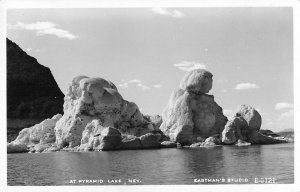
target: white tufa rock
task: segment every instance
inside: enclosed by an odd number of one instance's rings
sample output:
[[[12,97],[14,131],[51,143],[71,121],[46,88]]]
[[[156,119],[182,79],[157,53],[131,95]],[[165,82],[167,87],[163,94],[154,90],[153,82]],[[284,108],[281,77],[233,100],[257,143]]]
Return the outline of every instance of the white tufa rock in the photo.
[[[19,152],[23,152],[27,151],[27,148],[33,145],[41,144],[50,143],[55,141],[55,135],[54,128],[57,122],[62,116],[61,114],[57,114],[50,119],[47,119],[38,124],[35,125],[29,128],[22,129],[18,136],[15,140],[8,144],[7,148],[7,152],[13,152],[17,151]]]
[[[163,112],[162,117],[163,121],[160,127],[161,131],[170,138],[171,141],[178,142],[182,144],[189,144],[197,142],[197,138],[206,138],[211,136],[220,134],[224,128],[227,121],[227,118],[223,114],[222,109],[214,100],[214,96],[205,94],[212,88],[212,74],[205,70],[194,70],[187,74],[181,81],[180,88],[172,94],[166,107]]]
[[[65,146],[74,147],[83,144],[82,142],[91,142],[90,140],[93,132],[91,126],[100,127],[114,127],[122,134],[127,134],[139,136],[149,132],[154,129],[150,122],[146,120],[135,103],[124,100],[113,83],[101,78],[91,78],[84,76],[78,76],[73,79],[71,84],[65,97],[64,108],[64,115],[58,122],[55,127],[56,143],[60,148]]]

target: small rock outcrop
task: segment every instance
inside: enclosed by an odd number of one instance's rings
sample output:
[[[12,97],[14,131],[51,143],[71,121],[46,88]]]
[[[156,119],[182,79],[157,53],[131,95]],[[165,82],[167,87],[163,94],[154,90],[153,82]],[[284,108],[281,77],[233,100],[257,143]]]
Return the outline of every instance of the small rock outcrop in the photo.
[[[178,142],[185,145],[197,142],[197,138],[207,138],[213,135],[217,135],[221,134],[227,121],[227,117],[224,116],[222,109],[214,100],[214,96],[206,94],[212,87],[212,74],[205,70],[200,69],[189,72],[181,81],[180,88],[172,94],[168,103],[162,114],[163,121],[160,127],[161,131],[171,139],[171,141]]]
[[[140,137],[142,148],[159,148],[160,146],[160,135],[151,133],[150,133],[143,135]]]
[[[59,114],[54,116],[50,119],[47,119],[38,124],[32,127],[23,129],[15,140],[9,143],[7,147],[7,152],[10,153],[16,152],[41,151],[42,146],[44,145],[44,149],[47,148],[49,143],[54,143],[56,138],[55,137],[54,126],[55,128],[56,123],[62,116]]]
[[[133,136],[131,136],[127,137],[129,136],[125,137],[122,141],[122,149],[142,149],[142,144],[140,138]]]
[[[161,143],[161,147],[164,148],[176,148],[177,146],[178,145],[174,142],[170,141],[164,141],[162,142]]]
[[[111,150],[120,149],[122,141],[121,134],[118,130],[114,128],[108,127],[101,132],[100,141],[99,149],[102,150]]]
[[[255,130],[255,131],[259,131],[262,123],[262,119],[261,116],[257,110],[256,110],[252,107],[248,105],[241,105],[238,111],[236,112],[236,116],[241,116],[247,123],[249,128]]]
[[[209,137],[202,142],[192,143],[194,144],[190,145],[191,148],[206,147],[211,147],[220,146],[221,144],[221,139],[220,141],[219,137],[217,137],[211,136],[213,137]]]
[[[245,141],[246,140],[245,136],[247,131],[248,131],[248,125],[246,121],[243,117],[236,117],[228,121],[222,133],[222,143],[227,144],[233,144],[237,142],[240,139]]]
[[[29,150],[27,146],[27,145],[19,143],[15,143],[11,142],[12,143],[8,143],[7,146],[7,153],[21,153],[28,152]]]
[[[230,121],[228,121],[222,133],[222,144],[235,144],[240,146],[244,145],[255,144],[267,144],[284,143],[288,142],[286,140],[275,137],[265,135],[260,132],[261,122],[261,117],[258,111],[252,107],[248,105],[241,105],[236,114]]]

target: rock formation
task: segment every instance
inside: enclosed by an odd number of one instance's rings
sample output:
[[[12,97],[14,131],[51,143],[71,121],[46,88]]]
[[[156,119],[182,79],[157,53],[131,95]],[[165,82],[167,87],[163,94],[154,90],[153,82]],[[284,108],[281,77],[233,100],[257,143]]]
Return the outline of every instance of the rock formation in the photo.
[[[107,150],[143,148],[155,148],[160,146],[161,138],[161,134],[158,129],[161,121],[159,116],[143,116],[135,103],[124,100],[113,83],[101,78],[91,78],[84,76],[78,76],[73,79],[70,85],[67,93],[65,97],[64,108],[64,112],[63,116],[59,115],[55,116],[51,119],[48,119],[37,125],[22,130],[16,140],[8,144],[8,152],[19,151],[26,151],[24,145],[32,152],[51,151],[56,151],[60,149],[67,150],[89,151],[92,150]]]
[[[7,46],[7,114],[8,118],[36,118],[34,119],[48,118],[58,113],[62,113],[63,107],[63,100],[64,96],[57,84],[49,68],[39,64],[36,59],[30,56],[25,52],[16,44],[8,39],[6,40]]]
[[[225,128],[222,133],[222,143],[227,144],[231,144],[244,145],[245,143],[258,144],[266,144],[285,143],[288,141],[275,137],[265,135],[260,132],[259,133],[262,121],[261,117],[257,110],[252,107],[248,105],[241,105],[235,115],[225,126]]]
[[[245,119],[241,117],[236,117],[230,120],[229,120],[225,126],[225,128],[222,133],[222,143],[227,144],[233,144],[237,142],[240,139],[245,141],[246,140],[245,135],[248,128],[248,125]]]
[[[263,144],[284,143],[286,140],[269,135],[265,135],[260,132],[260,128],[262,120],[260,114],[253,107],[246,105],[242,105],[233,118],[227,122],[227,118],[223,115],[222,109],[214,100],[213,96],[207,94],[212,87],[212,74],[205,70],[194,70],[189,73],[182,79],[179,89],[173,93],[163,113],[163,117],[157,116],[145,116],[140,112],[138,107],[135,103],[124,100],[113,83],[101,78],[91,78],[84,76],[75,77],[70,84],[68,91],[64,99],[64,115],[55,115],[51,119],[47,119],[36,125],[22,130],[16,139],[7,145],[7,149],[8,153],[19,152],[52,152],[61,150],[64,151],[88,151],[134,149],[163,148],[177,147],[177,148],[196,147],[208,147],[221,146],[221,144],[235,144],[239,146],[243,146],[253,144]]]
[[[162,142],[161,143],[161,147],[164,148],[176,148],[177,146],[178,145],[174,142],[170,141],[164,141]]]
[[[210,147],[221,146],[221,142],[219,138],[220,137],[211,136],[213,137],[209,137],[205,139],[206,140],[200,142],[194,143],[191,145],[190,146],[191,148],[204,147]]]
[[[241,116],[247,123],[249,128],[255,130],[255,131],[259,131],[262,123],[262,119],[261,116],[257,110],[256,110],[252,107],[248,105],[241,105],[238,111],[236,112],[236,116]]]
[[[57,123],[55,128],[56,138],[56,144],[61,147],[74,147],[80,145],[83,133],[92,131],[94,135],[101,131],[106,127],[111,127],[115,128],[123,135],[129,135],[140,136],[155,130],[153,124],[146,119],[144,117],[135,103],[124,100],[113,83],[100,78],[89,78],[85,76],[80,76],[73,79],[65,98],[64,109],[64,115]]]
[[[214,100],[213,95],[209,95],[207,94],[212,87],[212,74],[205,70],[200,69],[189,72],[180,82],[180,88],[172,94],[168,103],[162,114],[163,121],[160,128],[165,135],[169,136],[171,141],[178,142],[182,144],[192,144],[202,139],[200,138],[207,138],[211,136],[218,136],[222,132],[227,121],[227,118],[223,114],[222,109]]]
[[[141,140],[141,144],[143,148],[159,148],[160,146],[160,135],[158,134],[149,133],[144,135],[143,135],[138,138]]]
[[[281,136],[279,137],[284,137],[287,141],[293,143],[294,141],[294,129],[288,129],[284,130],[276,133],[279,135]]]
[[[32,127],[23,129],[15,140],[8,144],[7,148],[7,152],[12,153],[14,152],[41,151],[42,146],[45,149],[50,147],[49,143],[50,144],[55,142],[55,135],[54,128],[56,124],[56,122],[62,117],[59,114],[54,116],[50,119],[47,119],[36,125]]]

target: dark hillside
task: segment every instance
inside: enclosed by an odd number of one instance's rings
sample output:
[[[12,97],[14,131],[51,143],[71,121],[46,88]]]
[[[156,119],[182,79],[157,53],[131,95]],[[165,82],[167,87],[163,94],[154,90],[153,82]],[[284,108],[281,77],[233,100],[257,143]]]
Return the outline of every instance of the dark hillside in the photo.
[[[7,114],[8,118],[12,118],[25,119],[30,118],[37,119],[50,117],[58,113],[62,113],[63,109],[64,95],[59,88],[49,68],[39,64],[35,58],[30,56],[25,52],[15,43],[8,39],[7,40]]]

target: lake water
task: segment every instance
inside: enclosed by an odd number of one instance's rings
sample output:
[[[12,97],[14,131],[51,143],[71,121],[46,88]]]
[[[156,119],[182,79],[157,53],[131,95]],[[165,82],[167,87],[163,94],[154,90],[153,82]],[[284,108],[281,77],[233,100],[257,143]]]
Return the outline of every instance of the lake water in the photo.
[[[265,182],[286,183],[294,183],[294,146],[292,142],[287,144],[267,145],[257,145],[240,147],[232,146],[227,146],[211,148],[183,149],[130,150],[122,151],[96,152],[88,152],[84,153],[76,152],[65,152],[45,153],[29,154],[25,153],[21,154],[8,154],[7,161],[7,173],[8,185],[87,185],[144,184],[250,184],[255,183],[258,181]]]

